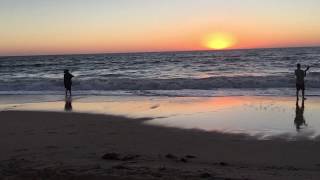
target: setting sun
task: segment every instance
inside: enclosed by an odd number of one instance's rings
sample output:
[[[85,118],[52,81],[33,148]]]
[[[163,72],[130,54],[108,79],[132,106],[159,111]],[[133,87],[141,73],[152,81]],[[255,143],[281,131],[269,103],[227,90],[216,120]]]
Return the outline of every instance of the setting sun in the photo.
[[[225,49],[232,47],[234,44],[235,46],[235,38],[231,35],[227,33],[213,33],[206,37],[205,41],[205,45],[207,48],[214,49],[218,50]]]

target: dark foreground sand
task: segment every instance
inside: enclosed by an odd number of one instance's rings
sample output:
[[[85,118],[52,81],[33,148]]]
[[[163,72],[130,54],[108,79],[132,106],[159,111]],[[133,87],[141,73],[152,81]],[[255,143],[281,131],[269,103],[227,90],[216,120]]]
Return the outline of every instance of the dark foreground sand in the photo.
[[[228,135],[188,130],[183,130],[149,126],[141,124],[145,119],[129,119],[121,117],[98,115],[67,113],[39,112],[9,112],[0,112],[0,179],[263,179],[267,180],[280,179],[320,179],[320,141],[316,140],[311,141],[303,140],[288,142],[279,139],[260,141],[243,136]]]

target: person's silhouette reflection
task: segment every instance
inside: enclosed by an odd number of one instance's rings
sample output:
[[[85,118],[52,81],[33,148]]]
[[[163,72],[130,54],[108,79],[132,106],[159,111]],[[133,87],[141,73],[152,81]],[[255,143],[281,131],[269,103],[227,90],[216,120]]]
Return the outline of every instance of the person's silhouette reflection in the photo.
[[[65,108],[64,106],[65,111],[72,111],[72,97],[66,97],[65,100]]]
[[[307,126],[304,116],[304,100],[302,100],[302,104],[300,108],[299,103],[299,102],[297,99],[296,104],[296,114],[295,118],[294,123],[296,127],[296,130],[299,132],[302,127],[303,126]]]

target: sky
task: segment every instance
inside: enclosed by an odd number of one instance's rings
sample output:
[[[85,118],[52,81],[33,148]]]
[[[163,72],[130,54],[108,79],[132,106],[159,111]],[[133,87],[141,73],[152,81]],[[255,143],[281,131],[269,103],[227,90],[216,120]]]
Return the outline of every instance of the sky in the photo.
[[[320,0],[314,0],[0,0],[0,56],[17,55],[62,54],[124,52],[173,51],[219,49],[266,48],[285,47],[320,46]]]

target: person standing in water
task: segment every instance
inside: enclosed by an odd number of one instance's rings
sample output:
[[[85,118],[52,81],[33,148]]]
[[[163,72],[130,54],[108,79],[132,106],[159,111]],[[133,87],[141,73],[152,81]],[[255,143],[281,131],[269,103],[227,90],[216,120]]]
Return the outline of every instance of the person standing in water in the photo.
[[[297,69],[295,70],[296,82],[296,96],[298,101],[299,99],[299,92],[301,89],[302,93],[302,97],[304,101],[305,99],[305,78],[307,74],[307,71],[311,68],[308,66],[306,70],[302,70],[300,64],[297,64]]]
[[[65,93],[66,97],[67,95],[68,90],[70,95],[71,96],[72,96],[71,89],[72,83],[72,79],[74,76],[68,71],[70,70],[65,70],[64,73],[64,79]]]

